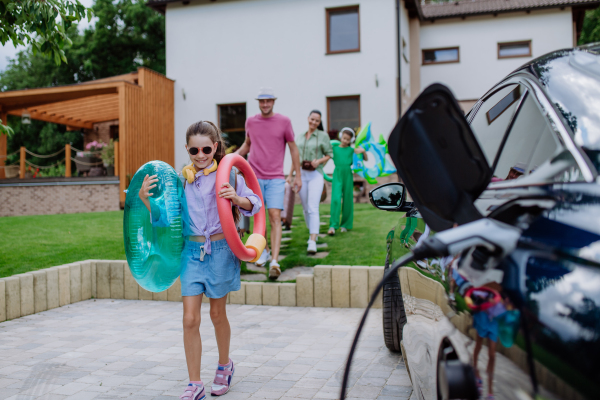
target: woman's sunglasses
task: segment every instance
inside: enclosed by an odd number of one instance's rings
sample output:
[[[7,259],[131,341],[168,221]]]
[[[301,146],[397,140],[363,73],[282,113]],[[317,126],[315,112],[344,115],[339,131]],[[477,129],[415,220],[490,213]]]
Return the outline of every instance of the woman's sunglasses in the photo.
[[[191,155],[197,155],[201,150],[204,154],[208,155],[212,153],[213,149],[213,147],[207,146],[203,147],[201,149],[197,147],[189,147],[188,150]]]

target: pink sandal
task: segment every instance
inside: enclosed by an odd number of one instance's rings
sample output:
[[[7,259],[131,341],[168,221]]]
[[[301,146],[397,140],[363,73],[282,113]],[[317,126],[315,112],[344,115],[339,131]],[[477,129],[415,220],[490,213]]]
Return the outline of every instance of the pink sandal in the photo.
[[[211,391],[211,395],[218,396],[223,395],[228,392],[230,388],[232,377],[234,373],[235,368],[233,363],[231,359],[229,359],[229,364],[225,365],[219,364],[216,373],[215,377],[212,384]]]

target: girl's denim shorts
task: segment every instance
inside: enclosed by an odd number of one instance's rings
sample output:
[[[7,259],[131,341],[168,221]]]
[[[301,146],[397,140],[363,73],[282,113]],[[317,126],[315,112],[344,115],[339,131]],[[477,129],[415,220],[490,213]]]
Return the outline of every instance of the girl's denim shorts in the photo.
[[[203,261],[201,261],[204,243],[195,242],[186,240],[181,261],[181,292],[182,296],[195,296],[203,293],[209,298],[222,298],[230,292],[240,290],[241,286],[240,277],[240,261],[232,252],[225,239],[211,242],[211,254],[204,254]]]

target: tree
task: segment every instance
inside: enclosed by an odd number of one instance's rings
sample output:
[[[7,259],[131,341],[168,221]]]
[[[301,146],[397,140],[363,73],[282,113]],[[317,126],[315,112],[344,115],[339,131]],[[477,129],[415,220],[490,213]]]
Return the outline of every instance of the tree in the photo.
[[[85,49],[84,68],[90,79],[97,79],[135,71],[140,66],[145,66],[165,75],[166,69],[165,42],[165,20],[164,16],[147,7],[144,0],[121,0],[114,2],[110,0],[96,0],[93,7],[94,13],[98,20],[93,29],[86,30],[84,35]]]
[[[0,135],[5,134],[3,135],[11,136],[15,133],[14,132],[8,125],[2,125],[8,122],[4,121],[3,122],[0,118]]]
[[[31,46],[34,52],[39,52],[52,58],[57,65],[63,62],[67,63],[67,57],[63,50],[64,44],[70,42],[66,32],[75,21],[81,21],[87,14],[88,22],[92,17],[91,9],[86,8],[77,0],[0,0],[0,42],[3,46],[10,40],[15,47],[27,44]],[[60,14],[60,22],[56,21]]]
[[[34,53],[31,46],[24,50],[17,53],[16,57],[9,62],[5,70],[0,73],[0,91],[17,90],[70,84],[81,82],[79,75],[82,71],[82,47],[83,37],[79,34],[77,26],[75,24],[67,31],[67,36],[70,41],[65,45],[64,50],[71,62],[68,64],[63,64],[57,65],[51,60],[39,53]]]
[[[593,10],[588,10],[585,15],[580,38],[578,44],[581,45],[596,42],[600,42],[600,8]]]
[[[143,0],[96,0],[92,8],[98,20],[81,34],[75,22],[64,32],[69,40],[65,40],[62,50],[69,62],[58,65],[52,60],[34,51],[32,44],[10,61],[5,71],[0,72],[0,91],[14,90],[72,84],[136,71],[138,67],[145,66],[164,74],[166,69],[165,54],[165,17],[146,6]],[[81,132],[68,132],[64,126],[34,120],[30,125],[22,125],[18,117],[9,116],[10,123],[15,133],[8,138],[8,154],[23,146],[38,154],[48,154],[57,151],[66,143],[70,142],[79,149],[83,143]],[[58,158],[33,160],[36,165],[52,165]],[[13,156],[8,163],[17,162],[19,156]]]
[[[67,58],[63,48],[65,43],[70,44],[70,39],[66,33],[73,23],[82,20],[87,14],[88,22],[92,17],[92,10],[83,6],[78,0],[47,0],[43,1],[33,0],[0,0],[0,42],[3,46],[10,40],[14,46],[29,44],[34,54],[39,52],[53,59],[56,64],[67,63]],[[13,132],[10,127],[3,125],[8,122],[0,120],[0,133],[12,136]],[[56,20],[60,14],[60,23]]]
[[[65,45],[64,50],[71,63],[57,65],[54,61],[39,53],[34,54],[32,46],[18,53],[15,59],[10,60],[6,70],[0,73],[0,91],[14,90],[70,84],[77,82],[76,76],[80,65],[81,50],[80,49],[83,38],[78,31],[77,25],[73,24],[67,31],[67,36],[71,41]],[[83,143],[81,132],[67,131],[65,126],[32,120],[30,125],[22,125],[20,117],[8,116],[12,128],[7,140],[8,154],[16,152],[22,146],[37,154],[49,154],[57,151],[64,147],[65,143],[71,143],[77,147],[81,147]],[[50,165],[60,160],[64,155],[45,159],[29,158],[32,163],[40,165]],[[8,165],[18,163],[19,156],[15,155],[6,160]],[[8,120],[1,123],[7,124]]]
[[[147,7],[143,0],[96,0],[92,8],[97,19],[94,26],[88,27],[81,35],[75,23],[66,31],[67,41],[62,49],[70,63],[58,65],[36,53],[31,46],[17,54],[16,58],[10,61],[5,71],[0,73],[0,91],[52,86],[78,83],[136,71],[138,67],[144,66],[164,74],[166,70],[165,41],[165,22],[164,16]]]

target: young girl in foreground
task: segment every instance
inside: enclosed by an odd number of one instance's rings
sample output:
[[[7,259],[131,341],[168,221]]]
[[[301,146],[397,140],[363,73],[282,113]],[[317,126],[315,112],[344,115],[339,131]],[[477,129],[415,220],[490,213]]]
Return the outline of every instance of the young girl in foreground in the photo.
[[[211,395],[224,395],[229,389],[235,366],[229,356],[231,332],[226,313],[226,297],[229,292],[240,290],[240,263],[229,247],[225,239],[218,215],[215,188],[216,170],[218,164],[225,155],[225,146],[219,130],[212,122],[201,121],[190,126],[186,133],[186,147],[196,172],[193,184],[185,183],[185,189],[188,211],[184,216],[184,225],[185,245],[182,256],[181,274],[180,278],[183,303],[184,346],[190,382],[180,398],[186,400],[201,400],[205,398],[205,389],[200,377],[201,365],[202,345],[199,331],[202,296],[206,295],[210,300],[210,316],[214,326],[219,356],[218,366],[211,390]],[[244,216],[251,216],[257,213],[262,206],[260,198],[249,189],[241,176],[237,176],[237,191],[228,183],[223,184],[217,196],[231,200],[234,206],[234,217],[239,218],[238,209]],[[138,195],[150,211],[150,205],[148,198],[159,179],[154,175],[145,177]]]

